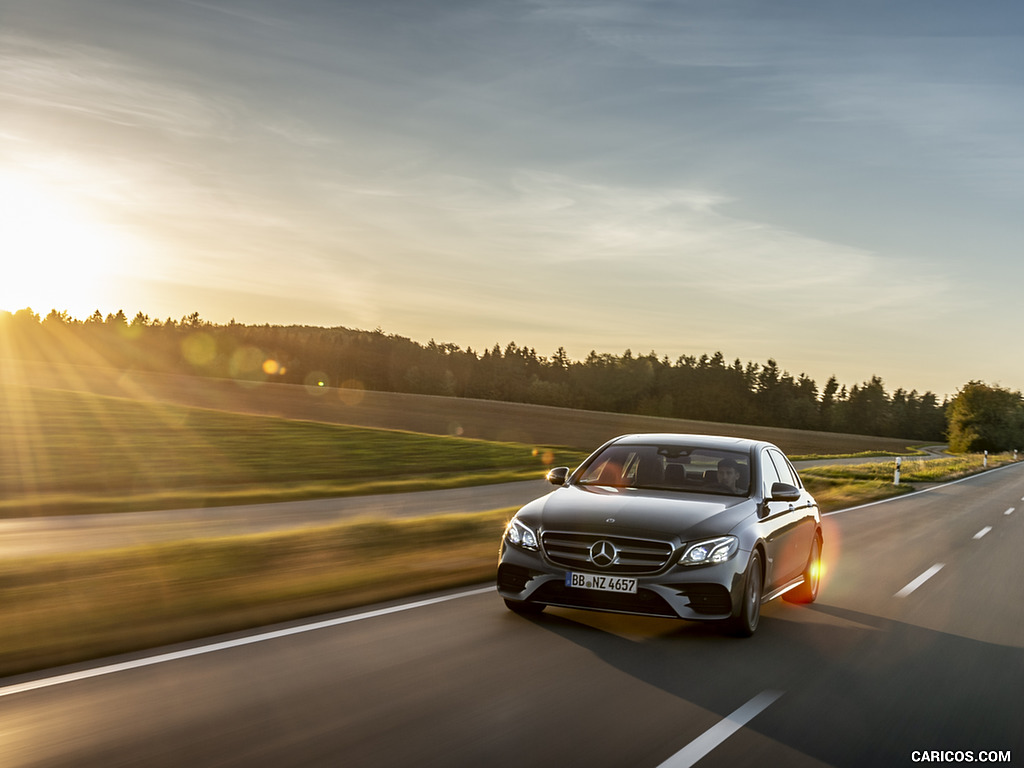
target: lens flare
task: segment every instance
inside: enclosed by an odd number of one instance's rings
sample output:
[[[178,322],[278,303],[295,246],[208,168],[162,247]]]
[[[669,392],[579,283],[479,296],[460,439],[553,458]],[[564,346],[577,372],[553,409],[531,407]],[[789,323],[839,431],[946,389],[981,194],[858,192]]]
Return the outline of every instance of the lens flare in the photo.
[[[365,395],[365,386],[362,381],[355,379],[348,379],[341,382],[338,392],[339,398],[343,404],[350,406],[356,406],[363,402]]]
[[[229,366],[230,372],[234,378],[249,380],[259,377],[262,372],[265,357],[260,349],[250,346],[245,346],[238,349],[232,354]]]
[[[190,335],[182,341],[182,352],[186,360],[193,365],[199,367],[204,367],[212,363],[217,354],[216,342],[210,334],[200,332]]]
[[[304,378],[304,384],[308,393],[316,395],[322,395],[325,391],[329,384],[329,380],[327,374],[321,371],[312,371]]]

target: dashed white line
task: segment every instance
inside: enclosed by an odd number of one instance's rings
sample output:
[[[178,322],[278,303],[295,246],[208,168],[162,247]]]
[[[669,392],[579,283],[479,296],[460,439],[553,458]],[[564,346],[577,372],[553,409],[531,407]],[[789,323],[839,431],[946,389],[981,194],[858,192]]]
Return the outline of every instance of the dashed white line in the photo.
[[[904,598],[908,596],[942,569],[945,565],[940,563],[933,566],[927,570],[896,593],[893,597]]]
[[[1011,515],[1015,511],[1015,507],[1009,507],[1004,513],[1005,517]]]
[[[783,691],[765,690],[705,732],[658,767],[661,768],[689,768],[722,743],[780,697]]]
[[[982,538],[986,535],[992,530],[992,526],[986,526],[977,532],[973,537],[974,540],[978,540]]]

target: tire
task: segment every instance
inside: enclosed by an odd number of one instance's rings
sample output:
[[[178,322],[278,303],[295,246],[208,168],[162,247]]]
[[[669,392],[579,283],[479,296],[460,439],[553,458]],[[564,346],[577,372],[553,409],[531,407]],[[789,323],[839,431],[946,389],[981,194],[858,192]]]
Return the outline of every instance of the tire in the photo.
[[[544,611],[545,607],[543,604],[504,599],[505,604],[508,609],[516,614],[526,616],[533,616],[538,615]]]
[[[741,603],[738,607],[738,613],[727,621],[728,628],[731,634],[741,637],[749,637],[753,635],[759,623],[761,603],[763,595],[763,572],[760,554],[756,549],[751,555],[747,570],[744,578],[744,585]]]
[[[784,600],[791,603],[804,604],[812,603],[817,597],[820,584],[820,574],[821,544],[819,537],[815,535],[809,556],[807,565],[803,574],[804,582],[799,586],[782,595]]]

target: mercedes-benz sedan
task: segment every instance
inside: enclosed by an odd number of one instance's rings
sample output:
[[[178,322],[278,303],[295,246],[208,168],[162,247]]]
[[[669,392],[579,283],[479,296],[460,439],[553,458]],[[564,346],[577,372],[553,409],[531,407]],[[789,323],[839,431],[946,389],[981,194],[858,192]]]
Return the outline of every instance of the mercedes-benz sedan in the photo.
[[[817,597],[823,540],[819,509],[786,456],[772,443],[735,438],[674,434],[633,434],[608,441],[574,471],[564,467],[551,470],[547,479],[559,488],[521,508],[506,527],[501,545],[496,587],[510,609],[519,613],[537,613],[547,605],[640,615],[722,621],[734,633],[748,637],[758,628],[761,604],[780,596],[792,602],[811,602]]]

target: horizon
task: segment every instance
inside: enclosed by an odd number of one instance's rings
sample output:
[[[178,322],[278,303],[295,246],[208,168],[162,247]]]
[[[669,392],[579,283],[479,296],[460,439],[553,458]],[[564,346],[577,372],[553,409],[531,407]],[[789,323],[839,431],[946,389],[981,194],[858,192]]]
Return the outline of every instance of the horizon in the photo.
[[[492,353],[497,349],[503,356],[510,346],[533,352],[539,360],[551,362],[564,347],[559,347],[548,352],[529,345],[520,344],[513,339],[476,348],[471,345],[461,345],[453,340],[417,339],[381,328],[370,329],[344,326],[325,326],[302,324],[240,323],[233,319],[227,323],[213,322],[199,316],[200,328],[207,326],[228,328],[233,325],[248,327],[314,328],[320,330],[337,330],[369,334],[379,333],[386,337],[405,339],[426,349],[431,342],[441,346],[452,344],[459,351],[481,358],[485,352]],[[795,381],[807,375],[818,389],[817,398],[834,373],[822,381],[801,371],[795,372],[773,356],[762,361],[746,360],[725,354],[722,350],[707,350],[691,355],[668,356],[655,349],[643,351],[628,349],[617,352],[592,349],[585,355],[577,357],[565,352],[569,362],[584,363],[591,354],[608,355],[618,360],[629,354],[635,359],[654,355],[659,361],[668,360],[669,365],[675,366],[687,359],[699,362],[703,358],[713,359],[720,354],[724,367],[729,368],[739,363],[745,368],[754,364],[759,370],[771,361],[777,365],[780,377],[791,376]],[[75,317],[64,311],[52,309],[44,315],[28,307],[14,312],[0,309],[0,324],[6,316],[11,318],[20,313],[30,313],[41,325],[52,313],[60,316],[62,322],[85,324],[96,316],[105,323],[121,314],[126,324],[131,325],[140,316],[149,327],[172,325],[178,327],[187,326],[191,318],[199,313],[189,313],[176,319],[170,316],[163,318],[151,317],[140,311],[131,317],[122,310],[104,315],[96,309],[86,317]],[[871,383],[873,379],[881,379],[886,395],[891,397],[898,391],[921,396],[934,395],[941,404],[953,399],[961,388],[975,380],[966,381],[951,393],[938,393],[928,389],[898,387],[892,388],[877,374],[872,373],[861,381],[847,382],[835,376],[840,391],[844,393]]]
[[[588,354],[656,353],[672,360],[721,351],[727,360],[768,361],[815,380],[862,383],[877,375],[889,390],[931,392],[947,399],[972,379],[1019,391],[1024,385],[1024,359],[1015,355],[1024,199],[1024,9],[987,0],[967,6],[947,0],[851,6],[798,0],[783,6],[738,0],[717,3],[580,0],[389,2],[299,0],[284,6],[263,0],[195,0],[141,5],[125,0],[5,0],[0,38],[0,256],[4,264],[0,311],[44,307],[78,316],[142,312],[172,319],[184,306],[210,322],[388,329],[390,334],[483,350],[509,343],[583,359]]]

